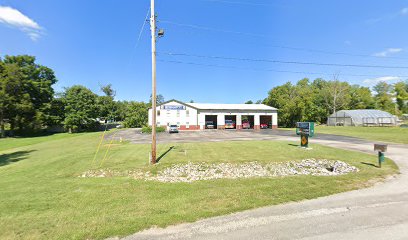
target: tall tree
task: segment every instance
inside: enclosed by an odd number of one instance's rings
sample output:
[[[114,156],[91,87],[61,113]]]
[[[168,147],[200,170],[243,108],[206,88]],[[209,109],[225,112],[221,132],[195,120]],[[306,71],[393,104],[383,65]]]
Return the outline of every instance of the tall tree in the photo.
[[[297,103],[292,99],[296,98],[297,94],[296,88],[288,81],[286,84],[276,87],[269,91],[268,96],[264,101],[265,104],[278,108],[279,110],[278,120],[280,125],[286,127],[293,127],[296,122],[301,118],[301,113],[297,107]]]
[[[325,83],[322,89],[322,94],[325,100],[326,105],[329,109],[331,113],[335,113],[338,109],[343,109],[349,104],[350,100],[349,90],[350,88],[349,84],[346,82],[342,82],[337,79],[337,76],[335,76],[333,81],[329,81]]]
[[[157,105],[161,104],[165,102],[165,97],[164,99],[163,95],[159,94],[157,95],[156,96],[156,103]],[[152,106],[152,95],[150,95],[149,104],[149,106]]]
[[[97,95],[87,88],[79,85],[76,85],[66,89],[63,95],[65,106],[65,115],[64,126],[68,129],[70,133],[79,131],[84,130],[90,130],[97,125],[96,119],[98,115]]]
[[[395,109],[395,104],[393,103],[392,96],[392,92],[393,90],[392,85],[388,84],[387,83],[382,81],[382,82],[377,83],[373,88],[375,95],[376,108],[395,114],[396,114]]]
[[[6,90],[7,86],[5,82],[5,80],[3,80],[4,76],[4,64],[1,58],[0,59],[0,137],[5,137],[5,113],[7,102],[8,95]]]
[[[253,101],[251,100],[247,101],[246,100],[245,104],[253,104]]]
[[[148,104],[147,104],[143,102],[126,102],[126,108],[124,120],[124,126],[127,127],[142,127],[146,125],[147,125],[148,117],[148,108],[149,108]]]
[[[112,84],[109,84],[101,86],[101,91],[106,95],[104,96],[112,97],[110,98],[114,99],[116,95],[116,91],[113,89]]]
[[[358,85],[352,85],[350,88],[350,98],[349,109],[371,109],[375,108],[375,102],[371,92],[369,88],[367,87],[362,87]]]
[[[52,86],[57,81],[53,71],[51,69],[36,63],[36,59],[32,56],[23,55],[21,56],[6,56],[3,61],[1,84],[3,86],[1,91],[7,91],[7,96],[4,96],[3,100],[10,102],[6,105],[13,108],[6,111],[7,112],[12,131],[16,126],[20,130],[34,129],[42,127],[42,119],[46,105],[52,101],[54,93]],[[4,102],[3,103],[3,112],[5,111]]]
[[[404,82],[401,81],[401,82],[396,83],[394,87],[394,90],[396,94],[396,102],[401,113],[408,113],[408,81]]]
[[[114,100],[115,94],[116,96],[116,91],[114,90],[113,89],[111,84],[107,84],[109,85],[103,86],[101,87],[101,91],[104,92],[105,96],[98,96],[99,116],[100,118],[104,118],[106,122],[106,120],[115,120],[117,113],[117,104]]]

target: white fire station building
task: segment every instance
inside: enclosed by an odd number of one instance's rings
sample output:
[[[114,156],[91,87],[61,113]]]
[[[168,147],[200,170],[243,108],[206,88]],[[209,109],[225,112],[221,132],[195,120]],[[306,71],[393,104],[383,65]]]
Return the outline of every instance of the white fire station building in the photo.
[[[213,129],[224,129],[226,121],[234,123],[234,128],[238,129],[242,129],[243,123],[249,124],[250,128],[255,129],[260,129],[261,125],[273,129],[277,128],[278,124],[278,109],[262,104],[218,104],[196,103],[186,103],[175,100],[171,100],[157,106],[156,110],[157,122],[157,126],[167,127],[171,125],[178,125],[180,130],[205,130],[210,124]],[[152,126],[152,109],[149,109],[149,125]]]

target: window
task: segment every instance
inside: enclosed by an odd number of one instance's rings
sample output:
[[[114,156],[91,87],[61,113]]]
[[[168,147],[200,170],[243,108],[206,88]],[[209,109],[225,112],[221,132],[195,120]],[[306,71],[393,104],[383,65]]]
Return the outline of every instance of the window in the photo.
[[[157,125],[160,125],[160,122],[157,122]]]
[[[189,117],[189,110],[186,110],[186,117]]]
[[[186,122],[186,125],[189,125],[189,122]]]
[[[157,116],[160,116],[160,110],[157,110]]]
[[[180,117],[180,110],[177,110],[177,117]]]

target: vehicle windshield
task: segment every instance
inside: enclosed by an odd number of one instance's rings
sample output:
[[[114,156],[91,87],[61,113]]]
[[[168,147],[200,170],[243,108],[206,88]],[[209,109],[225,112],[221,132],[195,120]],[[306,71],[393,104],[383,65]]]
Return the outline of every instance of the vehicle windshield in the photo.
[[[177,127],[177,125],[172,125],[169,127]]]
[[[231,120],[227,120],[224,122],[229,123],[233,123],[233,121]]]

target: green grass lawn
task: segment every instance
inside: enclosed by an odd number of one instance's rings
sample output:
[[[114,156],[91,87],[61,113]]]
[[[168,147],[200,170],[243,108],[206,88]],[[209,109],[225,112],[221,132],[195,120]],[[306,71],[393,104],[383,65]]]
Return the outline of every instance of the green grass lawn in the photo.
[[[27,146],[14,139],[2,140],[1,144],[7,144],[7,150],[0,152],[0,239],[101,239],[112,236],[124,236],[154,226],[162,227],[183,222],[191,222],[200,219],[258,207],[314,198],[364,187],[387,176],[398,172],[397,166],[388,159],[381,169],[366,164],[376,164],[376,157],[366,154],[341,150],[313,144],[313,150],[308,151],[300,149],[291,142],[266,141],[176,144],[162,144],[158,147],[159,155],[174,147],[161,161],[158,166],[148,166],[149,145],[135,145],[128,143],[116,143],[111,148],[106,161],[101,167],[120,170],[131,169],[155,170],[177,163],[192,161],[209,162],[241,162],[256,161],[264,163],[306,159],[311,157],[345,161],[359,168],[361,172],[335,177],[311,176],[301,176],[231,180],[219,180],[169,184],[130,179],[126,177],[106,178],[79,178],[78,175],[90,169],[98,169],[105,154],[108,142],[104,142],[95,162],[93,158],[102,133],[91,133],[79,135],[69,135],[65,134],[46,137],[36,144],[31,139]]]
[[[408,144],[408,128],[392,127],[345,127],[337,126],[339,127],[321,126],[317,126],[315,129],[315,134],[318,135],[319,133],[328,134],[356,137],[368,140],[395,143],[399,143]],[[295,132],[295,128],[280,128],[283,130],[289,130]]]
[[[6,150],[14,148],[26,146],[48,141],[60,139],[77,136],[76,135],[68,134],[69,133],[65,133],[63,134],[56,134],[45,136],[47,135],[41,136],[29,137],[25,137],[5,138],[0,138],[0,152]]]

